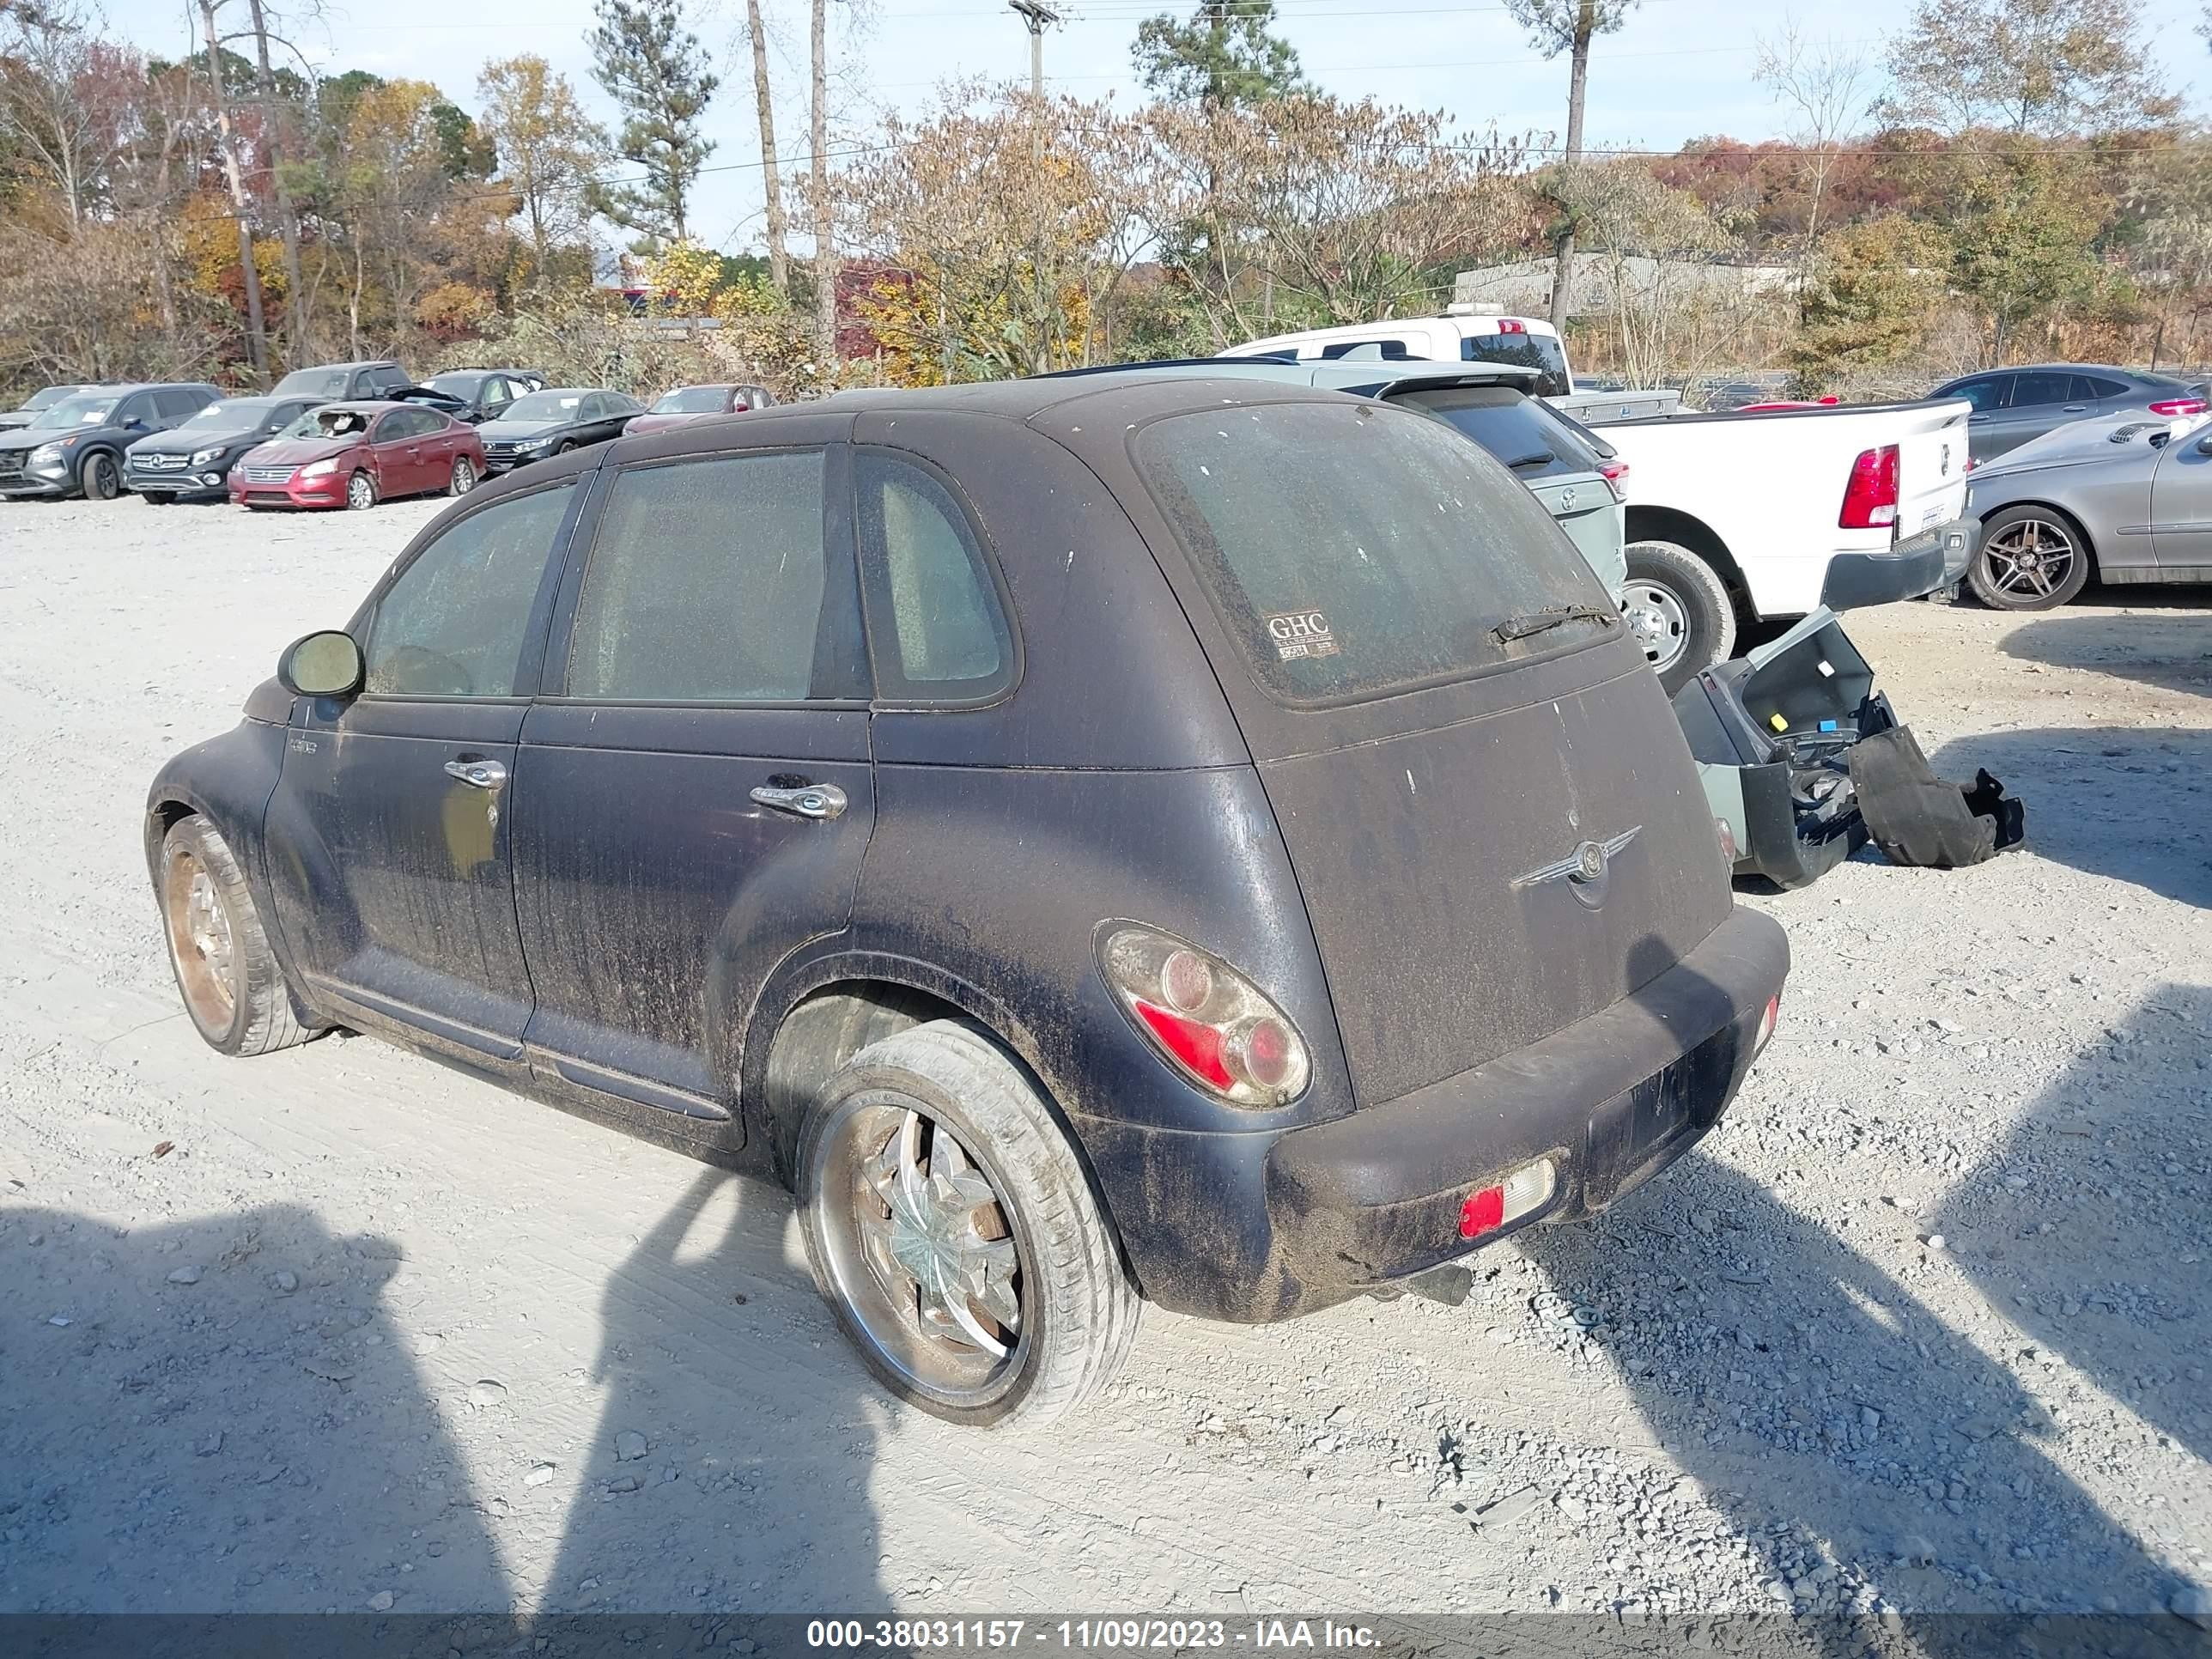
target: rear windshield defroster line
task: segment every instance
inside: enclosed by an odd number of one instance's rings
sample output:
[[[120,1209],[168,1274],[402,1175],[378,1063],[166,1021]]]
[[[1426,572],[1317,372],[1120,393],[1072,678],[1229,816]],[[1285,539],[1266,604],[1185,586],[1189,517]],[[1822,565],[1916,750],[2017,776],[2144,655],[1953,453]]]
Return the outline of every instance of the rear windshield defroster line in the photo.
[[[1231,406],[1156,421],[1136,434],[1132,455],[1258,684],[1278,702],[1310,706],[1368,700],[1482,671],[1559,645],[1562,633],[1595,639],[1607,631],[1604,620],[1578,619],[1534,642],[1500,639],[1497,625],[1514,617],[1569,606],[1602,611],[1608,599],[1547,510],[1496,459],[1437,422],[1407,411],[1346,401]]]

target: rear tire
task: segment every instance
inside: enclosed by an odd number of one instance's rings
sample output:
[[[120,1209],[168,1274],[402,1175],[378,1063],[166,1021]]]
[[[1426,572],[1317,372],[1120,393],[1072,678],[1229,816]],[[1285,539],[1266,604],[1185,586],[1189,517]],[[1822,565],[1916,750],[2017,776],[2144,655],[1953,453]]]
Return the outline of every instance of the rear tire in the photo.
[[[1990,609],[2011,611],[2039,611],[2069,603],[2084,589],[2091,572],[2092,555],[2089,540],[2077,520],[2057,509],[2035,506],[2015,506],[1999,510],[1984,522],[1981,544],[1968,570],[1967,581],[1978,599]]]
[[[234,856],[211,823],[195,813],[174,823],[163,840],[157,889],[173,968],[187,1012],[204,1041],[220,1052],[234,1055],[258,1054],[299,1044],[311,1035],[295,1013],[288,986]]]
[[[366,471],[356,471],[349,477],[345,506],[351,510],[365,510],[374,506],[379,497],[375,482]]]
[[[1133,1342],[1141,1305],[1081,1162],[1028,1075],[981,1033],[956,1020],[935,1020],[866,1047],[823,1083],[800,1125],[795,1152],[799,1218],[815,1280],[865,1362],[893,1394],[944,1419],[981,1427],[1019,1418],[1027,1427],[1071,1412],[1115,1375]]]
[[[1627,574],[1622,594],[1622,613],[1670,697],[1701,670],[1726,660],[1733,650],[1736,631],[1735,616],[1727,589],[1713,568],[1687,548],[1671,542],[1651,540],[1630,543],[1625,550]]]
[[[456,456],[453,463],[447,491],[448,495],[456,498],[464,496],[471,491],[477,482],[476,466],[467,456]]]
[[[119,471],[115,458],[103,451],[94,451],[80,464],[79,485],[82,493],[87,500],[105,501],[115,500],[121,492]]]

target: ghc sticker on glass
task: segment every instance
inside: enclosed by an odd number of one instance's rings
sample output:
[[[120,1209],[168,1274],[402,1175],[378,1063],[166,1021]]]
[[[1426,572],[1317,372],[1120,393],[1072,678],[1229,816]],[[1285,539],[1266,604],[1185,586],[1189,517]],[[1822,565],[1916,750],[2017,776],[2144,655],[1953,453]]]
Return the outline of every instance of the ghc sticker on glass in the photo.
[[[1335,655],[1340,648],[1332,634],[1325,615],[1318,611],[1303,611],[1270,615],[1266,619],[1266,627],[1276,646],[1279,660]]]

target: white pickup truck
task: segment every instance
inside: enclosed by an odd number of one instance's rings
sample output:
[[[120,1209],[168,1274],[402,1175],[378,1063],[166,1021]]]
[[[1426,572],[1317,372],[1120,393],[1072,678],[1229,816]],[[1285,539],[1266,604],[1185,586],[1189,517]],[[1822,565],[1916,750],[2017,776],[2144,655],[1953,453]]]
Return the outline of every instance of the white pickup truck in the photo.
[[[1547,377],[1538,390],[1590,432],[1605,458],[1624,462],[1628,575],[1622,608],[1669,694],[1733,653],[1739,626],[1917,597],[1960,579],[1977,547],[1978,526],[1966,516],[1967,403],[1961,399],[1885,405],[1832,405],[1717,415],[1681,410],[1673,394],[1577,394],[1558,335],[1543,319],[1460,310],[1442,316],[1308,331],[1235,346],[1223,356],[1526,363]]]
[[[1966,516],[1967,404],[1953,401],[1598,421],[1590,428],[1627,466],[1625,484],[1628,575],[1623,611],[1671,693],[1698,671],[1732,656],[1739,622],[1799,618],[1822,606],[1839,611],[1917,597],[1959,580],[1978,545],[1978,524]]]

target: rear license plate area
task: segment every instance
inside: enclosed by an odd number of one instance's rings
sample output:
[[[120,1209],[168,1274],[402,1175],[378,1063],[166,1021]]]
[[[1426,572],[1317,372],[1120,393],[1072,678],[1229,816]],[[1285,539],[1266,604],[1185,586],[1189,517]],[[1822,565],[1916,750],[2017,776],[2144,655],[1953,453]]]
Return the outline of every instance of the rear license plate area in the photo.
[[[1672,1143],[1699,1134],[1717,1118],[1735,1068],[1740,1035],[1729,1026],[1608,1102],[1591,1116],[1589,1131],[1583,1203],[1592,1210],[1604,1206],[1636,1184]]]

